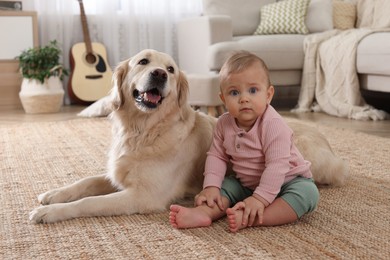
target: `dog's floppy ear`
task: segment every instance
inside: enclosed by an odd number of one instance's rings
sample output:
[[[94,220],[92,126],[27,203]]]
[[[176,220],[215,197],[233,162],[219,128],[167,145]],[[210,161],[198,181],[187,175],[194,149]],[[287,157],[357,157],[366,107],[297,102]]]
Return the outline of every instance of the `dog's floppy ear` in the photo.
[[[128,72],[129,68],[129,63],[130,59],[129,59],[119,63],[119,64],[116,68],[113,75],[113,87],[111,95],[112,95],[112,105],[114,110],[118,110],[122,107],[124,103],[124,99],[122,89],[122,85],[125,78]]]
[[[177,85],[178,93],[178,103],[179,107],[181,107],[185,105],[187,101],[189,92],[189,86],[188,81],[185,74],[181,71],[180,71]]]

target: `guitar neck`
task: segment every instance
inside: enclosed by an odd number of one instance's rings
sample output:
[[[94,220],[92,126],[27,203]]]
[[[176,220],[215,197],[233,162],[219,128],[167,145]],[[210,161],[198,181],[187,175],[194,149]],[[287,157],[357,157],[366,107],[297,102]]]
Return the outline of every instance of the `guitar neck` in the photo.
[[[82,24],[83,34],[84,40],[86,47],[87,53],[90,54],[94,51],[92,51],[92,46],[90,37],[89,32],[86,15],[85,12],[82,0],[78,0],[80,7],[80,16]]]

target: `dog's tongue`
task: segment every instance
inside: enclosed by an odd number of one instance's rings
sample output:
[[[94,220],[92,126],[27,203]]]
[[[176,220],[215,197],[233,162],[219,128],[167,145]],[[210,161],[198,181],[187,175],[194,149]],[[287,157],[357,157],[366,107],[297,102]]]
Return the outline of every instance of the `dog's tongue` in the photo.
[[[154,103],[158,103],[160,101],[161,97],[161,96],[150,91],[149,91],[144,94],[144,99],[145,99],[150,102]]]

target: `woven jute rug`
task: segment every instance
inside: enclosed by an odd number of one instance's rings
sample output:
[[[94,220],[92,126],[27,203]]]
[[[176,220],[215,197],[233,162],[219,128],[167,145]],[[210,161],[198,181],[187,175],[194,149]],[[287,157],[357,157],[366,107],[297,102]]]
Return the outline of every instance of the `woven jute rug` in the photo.
[[[320,187],[321,198],[317,210],[294,224],[276,227],[260,227],[243,230],[235,234],[230,233],[225,219],[215,222],[211,227],[185,230],[175,230],[168,223],[168,211],[156,214],[109,217],[80,218],[53,224],[31,224],[27,214],[34,208],[38,206],[37,197],[42,192],[71,183],[84,177],[105,172],[107,153],[110,140],[110,123],[107,119],[78,119],[69,121],[0,125],[0,259],[7,259],[390,259],[390,139],[377,137],[342,129],[329,128],[313,125],[327,136],[336,153],[350,163],[350,177],[345,186],[340,188]]]

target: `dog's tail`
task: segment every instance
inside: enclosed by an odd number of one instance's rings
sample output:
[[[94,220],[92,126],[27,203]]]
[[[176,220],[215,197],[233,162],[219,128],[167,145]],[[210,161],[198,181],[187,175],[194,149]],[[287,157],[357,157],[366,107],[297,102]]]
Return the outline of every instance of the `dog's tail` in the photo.
[[[294,141],[300,152],[301,152],[305,159],[311,162],[311,169],[313,176],[313,178],[317,184],[324,185],[340,186],[344,185],[349,174],[349,167],[347,162],[343,160],[333,152],[329,143],[324,135],[314,128],[306,126],[303,128],[296,124],[290,123],[291,126],[294,126],[294,132],[296,133]]]
[[[323,151],[317,151],[316,155],[322,157],[316,160],[317,164],[312,164],[312,168],[313,178],[316,183],[321,185],[342,186],[344,185],[349,174],[349,167],[348,163],[337,156],[329,149],[320,149]],[[324,163],[318,163],[322,161]]]

